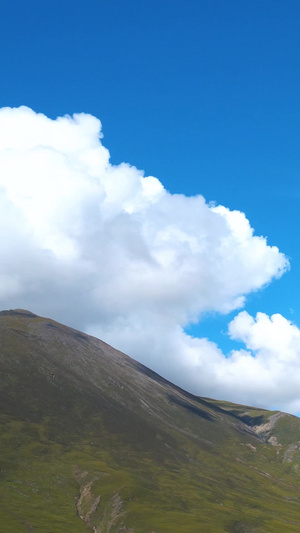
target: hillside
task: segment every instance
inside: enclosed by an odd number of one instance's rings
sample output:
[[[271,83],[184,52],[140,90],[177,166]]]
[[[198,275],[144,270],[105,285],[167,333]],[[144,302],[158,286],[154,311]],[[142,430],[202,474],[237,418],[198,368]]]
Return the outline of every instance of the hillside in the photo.
[[[279,533],[300,531],[300,420],[295,416],[196,397],[182,390],[124,354],[97,339],[27,311],[0,311],[1,411],[1,496],[0,531],[46,533],[78,532],[111,533],[220,533]]]

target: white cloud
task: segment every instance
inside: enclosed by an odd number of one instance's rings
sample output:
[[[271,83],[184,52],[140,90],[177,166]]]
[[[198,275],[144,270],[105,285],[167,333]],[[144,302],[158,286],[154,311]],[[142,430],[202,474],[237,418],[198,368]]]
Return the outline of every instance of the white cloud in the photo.
[[[114,166],[109,163],[109,152],[101,143],[101,123],[94,117],[84,114],[52,120],[25,107],[0,109],[0,308],[24,307],[98,335],[176,382],[198,394],[232,398],[253,403],[258,397],[265,404],[296,401],[298,392],[292,397],[283,396],[268,377],[267,371],[277,367],[279,358],[269,344],[269,354],[259,335],[260,315],[255,323],[249,316],[239,314],[230,326],[231,337],[240,337],[255,354],[255,359],[247,352],[234,352],[228,360],[215,345],[206,339],[193,339],[184,332],[185,325],[209,311],[225,313],[243,306],[247,294],[261,288],[288,268],[288,261],[278,249],[267,245],[266,239],[255,235],[244,214],[224,207],[207,204],[202,196],[190,197],[169,194],[155,177],[146,177],[134,167],[124,163]],[[262,328],[269,331],[266,318]]]
[[[232,339],[241,341],[245,344],[248,351],[244,353],[242,357],[239,351],[232,353],[233,370],[233,377],[239,375],[244,371],[244,384],[249,391],[252,385],[253,392],[257,397],[258,402],[276,405],[279,397],[282,406],[289,411],[300,413],[300,377],[299,373],[300,363],[300,329],[280,314],[275,314],[270,317],[263,313],[258,313],[254,319],[246,311],[239,313],[229,325],[229,333]],[[258,383],[255,387],[255,376]]]

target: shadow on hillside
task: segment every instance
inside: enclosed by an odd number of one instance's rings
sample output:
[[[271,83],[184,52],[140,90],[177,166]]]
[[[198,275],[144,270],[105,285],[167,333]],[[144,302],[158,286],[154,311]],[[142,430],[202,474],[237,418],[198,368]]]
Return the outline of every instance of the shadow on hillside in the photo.
[[[177,397],[169,394],[168,398],[171,402],[176,404],[186,409],[196,415],[200,417],[209,421],[213,421],[214,417],[209,414],[208,412],[201,409],[200,408]]]

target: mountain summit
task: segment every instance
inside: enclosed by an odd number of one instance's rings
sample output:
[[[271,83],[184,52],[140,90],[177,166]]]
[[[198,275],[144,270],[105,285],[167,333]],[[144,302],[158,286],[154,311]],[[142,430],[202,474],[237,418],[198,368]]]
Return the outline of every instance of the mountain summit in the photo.
[[[0,312],[1,412],[1,509],[0,530],[6,533],[15,532],[61,533],[66,531],[104,533],[220,533],[267,533],[300,532],[300,499],[299,492],[300,470],[300,419],[291,415],[197,397],[177,387],[142,365],[98,339],[21,309]]]

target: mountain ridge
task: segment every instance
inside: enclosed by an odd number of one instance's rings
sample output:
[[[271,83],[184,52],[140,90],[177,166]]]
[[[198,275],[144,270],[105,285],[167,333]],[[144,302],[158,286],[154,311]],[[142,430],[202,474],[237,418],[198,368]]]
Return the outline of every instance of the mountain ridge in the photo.
[[[291,415],[194,396],[166,380],[151,370],[96,338],[25,310],[0,311],[0,326],[3,412],[2,417],[2,457],[3,491],[7,490],[4,500],[5,531],[48,531],[52,533],[70,528],[74,531],[115,532],[174,532],[218,531],[241,532],[300,531],[299,469],[300,420]],[[54,480],[61,479],[61,487]]]

